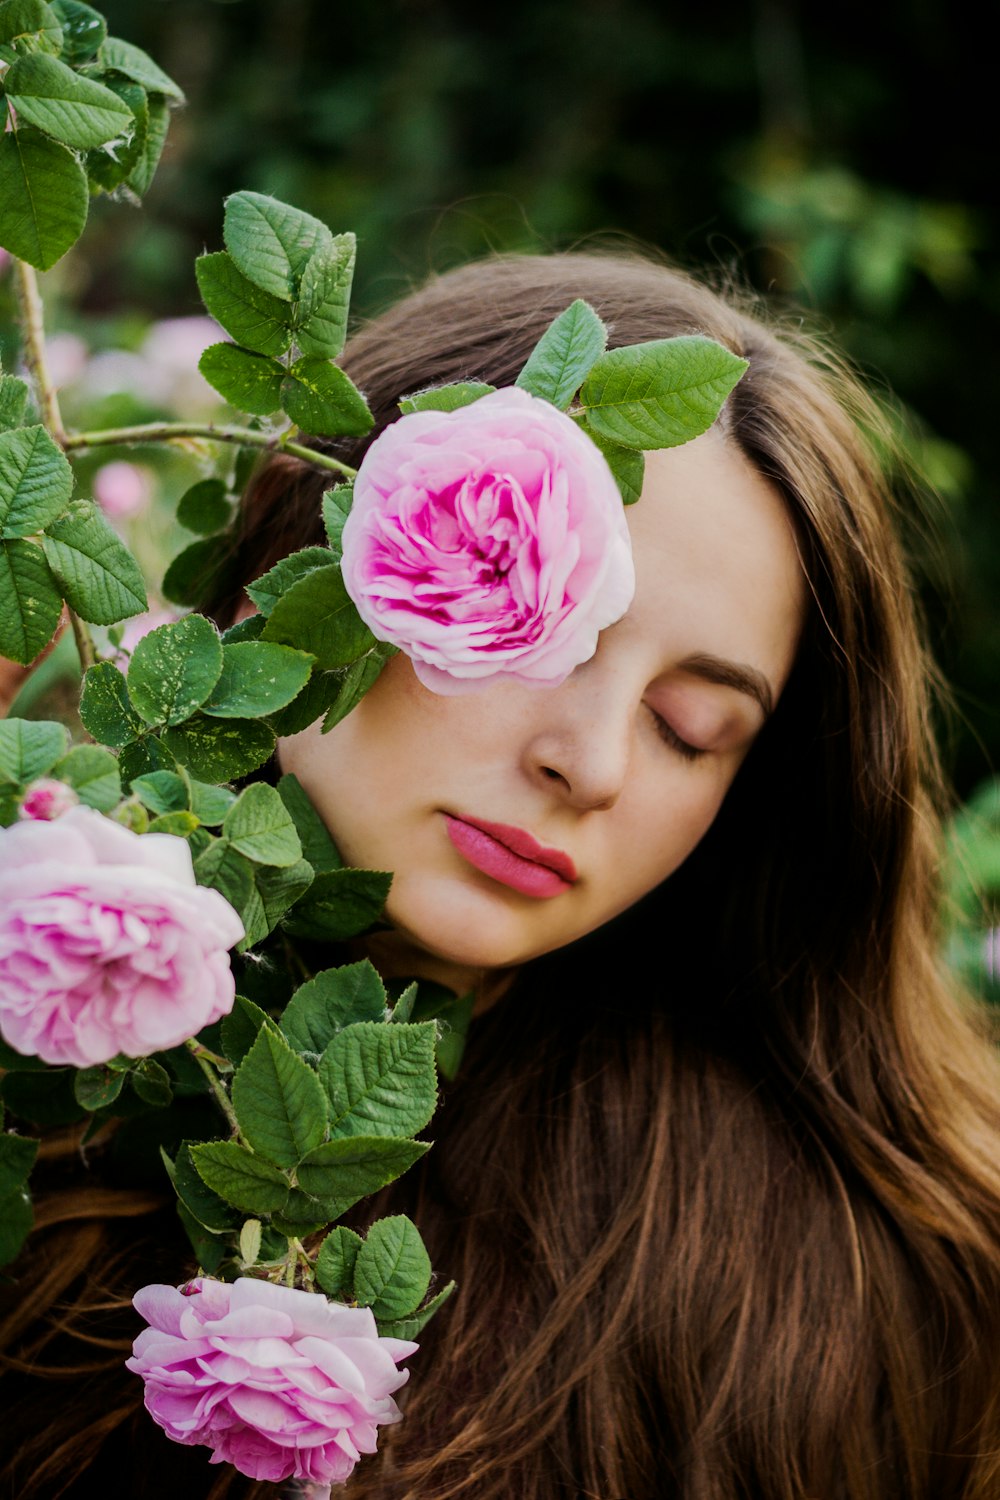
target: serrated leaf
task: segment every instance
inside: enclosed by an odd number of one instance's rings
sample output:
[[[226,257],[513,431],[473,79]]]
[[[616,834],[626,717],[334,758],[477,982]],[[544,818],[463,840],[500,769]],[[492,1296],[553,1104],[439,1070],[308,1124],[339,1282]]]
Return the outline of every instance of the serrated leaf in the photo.
[[[0,246],[41,271],[51,268],[76,241],[85,227],[89,204],[87,175],[72,151],[41,133],[23,125],[16,130],[0,135]]]
[[[342,532],[353,501],[353,483],[343,483],[325,492],[322,498],[322,515],[327,536],[333,555],[333,559],[339,562],[342,554]]]
[[[292,342],[291,311],[287,302],[274,296],[245,277],[225,251],[200,256],[194,266],[202,299],[208,312],[238,344],[261,355],[276,357],[286,352]]]
[[[199,358],[198,369],[207,381],[232,405],[243,411],[257,415],[269,415],[283,405],[283,389],[284,367],[275,360],[228,343],[217,343],[208,347]]]
[[[28,388],[24,381],[14,376],[0,376],[0,432],[21,427],[27,406]]]
[[[11,43],[52,28],[59,30],[58,20],[52,8],[42,0],[5,0],[0,6],[0,44]]]
[[[82,499],[72,502],[66,514],[51,524],[41,541],[45,555],[70,607],[85,620],[93,624],[108,625],[146,611],[148,604],[142,574],[138,563],[94,504]]]
[[[325,224],[300,210],[259,193],[242,191],[228,198],[225,205],[224,232],[225,245],[237,267],[255,284],[286,303],[298,297],[301,277],[313,253],[318,250],[329,252],[334,238]]]
[[[117,760],[109,751],[93,745],[79,745],[74,747],[53,766],[51,774],[74,789],[83,804],[103,813],[108,813],[116,806],[121,797],[121,782]]]
[[[641,343],[609,351],[596,362],[579,394],[590,429],[630,448],[652,450],[681,444],[708,430],[717,417],[726,398],[749,365],[716,342],[702,336],[692,335]]]
[[[145,1103],[156,1108],[168,1108],[173,1098],[173,1090],[167,1070],[152,1058],[146,1058],[141,1060],[129,1075],[134,1092]]]
[[[495,390],[495,386],[482,382],[457,382],[449,385],[431,387],[404,397],[398,403],[400,412],[404,415],[419,411],[452,411],[468,405]]]
[[[194,872],[198,883],[218,890],[241,916],[244,908],[251,899],[253,888],[253,872],[249,861],[225,840],[215,839],[194,861]]]
[[[149,810],[158,815],[190,809],[190,795],[188,783],[183,776],[171,771],[158,771],[146,775],[133,778],[131,788],[133,794],[138,797]]]
[[[167,833],[177,837],[188,838],[198,827],[198,819],[191,811],[177,811],[160,815],[151,820],[148,827],[147,832]]]
[[[139,739],[128,743],[119,751],[118,762],[123,786],[129,786],[134,777],[162,770],[177,770],[177,761],[157,736],[148,734]]]
[[[302,859],[302,849],[293,821],[276,789],[261,781],[244,788],[227,814],[222,826],[223,834],[233,848],[256,863],[280,867],[289,867]]]
[[[0,543],[0,655],[25,666],[30,664],[51,640],[58,625],[62,609],[62,598],[41,549],[28,540],[14,539]]]
[[[84,149],[97,146],[116,137],[132,121],[131,109],[107,87],[80,74],[54,57],[36,53],[21,57],[9,68],[4,80],[8,100],[14,105],[19,118],[69,147]]]
[[[356,257],[356,239],[352,232],[331,236],[329,244],[318,246],[306,263],[301,275],[296,306],[296,341],[302,355],[334,358],[342,351],[346,337],[348,313]]]
[[[293,1188],[284,1207],[280,1213],[273,1216],[272,1225],[283,1234],[301,1239],[320,1230],[328,1223],[331,1216],[327,1206],[298,1189]]]
[[[111,662],[100,662],[89,668],[84,677],[79,711],[84,727],[91,736],[102,744],[120,748],[128,744],[144,732],[145,725],[133,707],[124,675]]]
[[[143,156],[149,117],[148,100],[145,91],[141,86],[123,78],[113,76],[105,79],[105,84],[131,111],[131,122],[115,137],[104,145],[87,152],[86,167],[91,186],[109,193],[121,185]]]
[[[135,709],[151,725],[176,725],[188,719],[209,696],[222,671],[223,652],[217,631],[207,619],[197,614],[160,626],[149,632],[137,642],[130,661],[127,676],[128,689]],[[211,780],[229,778],[202,777]]]
[[[381,1337],[396,1338],[411,1341],[415,1339],[430,1319],[453,1293],[456,1287],[455,1281],[451,1281],[433,1298],[414,1314],[407,1318],[379,1321],[379,1333]]]
[[[225,485],[220,479],[208,478],[195,483],[182,496],[177,508],[177,520],[185,528],[200,535],[211,535],[223,528],[230,518],[230,506]]]
[[[300,839],[304,857],[317,873],[342,868],[342,860],[325,824],[308,797],[297,778],[292,773],[285,773],[279,780],[277,790],[294,823]]]
[[[241,951],[258,943],[272,931],[287,911],[308,889],[314,878],[312,867],[303,859],[290,866],[283,868],[256,865],[253,870],[257,901],[250,906],[244,919],[248,933],[240,946]]]
[[[236,799],[236,794],[227,788],[213,785],[189,778],[191,809],[202,824],[213,826],[220,825]]]
[[[116,71],[131,79],[153,93],[160,94],[179,102],[184,102],[184,94],[177,84],[138,46],[117,37],[107,37],[100,49],[98,61],[104,69]]]
[[[106,23],[99,13],[81,0],[51,0],[51,7],[60,22],[63,34],[62,60],[73,67],[87,61],[95,54],[107,35]]]
[[[333,564],[311,570],[297,582],[274,604],[262,637],[293,646],[314,656],[320,669],[342,668],[375,646],[375,637],[362,620],[344,585],[339,565]]]
[[[27,537],[44,529],[65,511],[70,501],[73,483],[72,471],[64,455],[43,427],[37,425],[0,433],[0,537],[6,539]]]
[[[381,643],[376,648],[349,665],[341,674],[337,692],[327,708],[323,719],[322,732],[327,733],[347,716],[360,702],[365,695],[374,685],[390,658],[390,652],[381,649]]]
[[[265,1026],[260,1031],[252,1047],[238,1068],[232,1084],[231,1097],[243,1137],[261,1157],[282,1167],[291,1168],[324,1139],[326,1124],[326,1103],[322,1089],[314,1071],[295,1054],[284,1039]]]
[[[256,1215],[280,1212],[288,1198],[289,1184],[282,1172],[276,1167],[254,1155],[235,1142],[211,1142],[195,1145],[190,1148],[195,1167],[204,1182],[227,1203],[245,1213]]]
[[[599,432],[592,429],[585,418],[581,423],[582,428],[599,449],[609,466],[625,505],[631,505],[639,500],[644,480],[645,457],[643,452],[612,441]]]
[[[62,724],[50,721],[30,721],[18,719],[0,720],[0,779],[22,785],[47,774],[66,753],[69,741],[69,732]]]
[[[281,1015],[280,1029],[296,1051],[322,1054],[334,1038],[345,1028],[362,1021],[380,1023],[384,1020],[387,997],[382,981],[369,960],[321,971],[299,987]]]
[[[357,1256],[354,1277],[355,1298],[360,1305],[370,1307],[377,1320],[397,1319],[414,1313],[426,1295],[431,1280],[431,1263],[417,1227],[405,1215],[396,1215],[378,1221],[372,1225]]]
[[[321,359],[301,358],[292,365],[280,385],[280,404],[291,419],[307,434],[332,436],[345,435],[362,436],[373,426],[373,417],[363,396],[344,371],[337,366]]]
[[[345,1302],[354,1301],[354,1267],[363,1241],[361,1236],[346,1226],[336,1226],[324,1239],[315,1262],[315,1273],[318,1284],[329,1297]]]
[[[309,680],[313,662],[311,655],[273,642],[255,641],[223,646],[223,667],[221,675],[202,711],[213,717],[255,717],[275,712],[293,700]]]
[[[240,581],[237,575],[235,556],[229,548],[224,536],[215,535],[193,542],[174,557],[167,569],[161,586],[164,597],[171,602],[184,606],[197,607],[203,599],[227,592],[231,584],[234,588]]]
[[[243,1060],[253,1045],[262,1026],[270,1026],[276,1029],[275,1024],[261,1008],[242,995],[237,995],[231,1012],[222,1019],[221,1030],[222,1044],[224,1055],[235,1067]]]
[[[435,1057],[436,1029],[433,1022],[389,1026],[363,1021],[338,1032],[325,1049],[319,1065],[319,1079],[330,1102],[330,1130],[333,1137],[356,1135],[402,1137],[413,1136],[428,1123],[437,1104]]]
[[[390,1022],[398,1024],[409,1022],[412,1018],[415,1004],[418,994],[418,982],[412,981],[401,993],[395,1003],[389,1017]]]
[[[299,1163],[296,1174],[302,1190],[323,1204],[328,1220],[337,1218],[362,1198],[380,1190],[401,1175],[429,1149],[428,1143],[373,1137],[352,1137],[328,1141],[314,1149]]]
[[[165,731],[162,741],[176,761],[186,767],[196,778],[210,782],[225,782],[247,775],[268,760],[274,751],[276,740],[273,732],[264,722],[253,719],[220,719],[197,714],[183,724]]]
[[[169,108],[166,100],[163,96],[152,94],[147,99],[147,124],[140,154],[127,179],[127,185],[140,199],[147,192],[154,176],[163,150],[169,125]]]
[[[387,872],[343,869],[318,873],[305,896],[284,920],[284,928],[293,935],[328,941],[340,941],[366,931],[380,916],[391,885],[391,875]]]
[[[18,1255],[34,1224],[34,1215],[30,1195],[25,1187],[18,1187],[0,1197],[0,1265],[7,1265]]]
[[[126,1075],[105,1065],[100,1065],[79,1070],[76,1074],[74,1081],[74,1091],[77,1102],[87,1111],[91,1112],[107,1107],[117,1099],[125,1083]]]
[[[240,620],[223,631],[221,639],[224,645],[233,644],[241,644],[247,641],[258,639],[266,623],[266,619],[262,614],[254,613]]]
[[[191,1152],[196,1143],[192,1141],[183,1141],[179,1147],[173,1167],[173,1183],[178,1196],[192,1215],[203,1227],[216,1234],[223,1233],[233,1228],[238,1221],[238,1214],[229,1204],[207,1185],[197,1167]]]
[[[247,594],[264,617],[269,617],[276,603],[293,585],[309,573],[332,564],[333,558],[329,548],[317,545],[301,549],[286,556],[246,587]]]
[[[577,299],[548,326],[516,380],[516,386],[535,396],[548,401],[561,410],[566,410],[586,377],[606,349],[607,331],[604,324],[592,307],[582,299]]]

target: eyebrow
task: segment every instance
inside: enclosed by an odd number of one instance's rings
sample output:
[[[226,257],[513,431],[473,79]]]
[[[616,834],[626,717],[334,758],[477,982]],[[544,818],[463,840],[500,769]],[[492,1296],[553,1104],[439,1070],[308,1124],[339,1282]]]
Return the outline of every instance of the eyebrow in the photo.
[[[709,682],[734,689],[747,695],[757,703],[766,719],[772,714],[774,705],[773,693],[767,678],[757,669],[706,653],[699,653],[686,658],[678,664],[679,669]]]

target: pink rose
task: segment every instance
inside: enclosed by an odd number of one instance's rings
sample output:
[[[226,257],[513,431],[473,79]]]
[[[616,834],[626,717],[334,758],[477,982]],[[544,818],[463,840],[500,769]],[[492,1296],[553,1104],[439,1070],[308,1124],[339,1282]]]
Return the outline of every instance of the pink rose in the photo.
[[[128,461],[118,460],[104,465],[95,472],[92,482],[94,497],[105,514],[112,519],[122,519],[136,515],[148,507],[152,494],[151,476],[148,471]]]
[[[53,1064],[89,1067],[122,1053],[133,1058],[178,1045],[233,1008],[235,985],[226,951],[245,934],[240,918],[221,894],[196,884],[187,841],[169,834],[138,835],[88,808],[76,807],[53,822],[24,821],[0,832],[0,1032],[13,1049]]]
[[[345,1482],[362,1454],[375,1452],[378,1426],[397,1422],[402,1415],[391,1396],[409,1377],[396,1363],[416,1350],[415,1343],[378,1336],[371,1309],[335,1304],[320,1295],[244,1277],[231,1284],[199,1277],[181,1289],[151,1284],[134,1295],[133,1304],[151,1326],[137,1337],[127,1367],[145,1380],[145,1407],[170,1438],[182,1444],[210,1446],[212,1463],[227,1462],[254,1479],[277,1482],[296,1477],[321,1485]]]
[[[441,694],[472,690],[488,681],[516,679],[553,687],[596,651],[598,632],[621,617],[631,602],[635,585],[629,534],[619,491],[602,453],[570,418],[545,401],[514,387],[497,391],[453,412],[425,411],[405,415],[385,430],[368,449],[355,482],[353,507],[343,530],[343,577],[348,592],[374,635],[406,651],[422,684]]]
[[[36,780],[27,787],[17,813],[21,819],[50,821],[63,815],[80,801],[73,789],[64,782],[54,778],[44,777]]]

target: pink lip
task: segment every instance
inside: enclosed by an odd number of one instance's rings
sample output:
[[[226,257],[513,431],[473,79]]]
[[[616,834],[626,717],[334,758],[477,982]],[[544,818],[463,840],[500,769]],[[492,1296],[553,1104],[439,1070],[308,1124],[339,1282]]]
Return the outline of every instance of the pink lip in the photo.
[[[564,852],[544,846],[525,830],[510,826],[465,818],[461,819],[445,813],[448,837],[461,855],[477,869],[494,879],[525,895],[545,899],[561,894],[577,879],[577,870],[571,858]]]

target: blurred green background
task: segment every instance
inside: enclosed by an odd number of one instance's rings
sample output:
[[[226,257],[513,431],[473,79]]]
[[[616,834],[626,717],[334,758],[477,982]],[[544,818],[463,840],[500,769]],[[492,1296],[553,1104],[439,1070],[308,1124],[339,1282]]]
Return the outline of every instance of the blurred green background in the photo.
[[[963,796],[1000,763],[1000,720],[995,689],[1000,661],[1000,513],[994,499],[991,359],[1000,319],[992,149],[972,119],[991,89],[987,50],[940,0],[849,9],[766,0],[702,7],[641,0],[511,0],[476,14],[438,0],[404,0],[347,7],[300,0],[105,0],[111,30],[147,49],[182,85],[190,102],[174,119],[163,164],[143,212],[100,201],[84,239],[52,277],[64,322],[94,343],[121,341],[150,318],[200,313],[192,266],[196,253],[221,245],[221,199],[244,186],[285,198],[360,238],[356,309],[374,311],[428,273],[492,249],[564,247],[611,230],[660,247],[683,264],[735,276],[778,299],[802,306],[811,325],[831,331],[887,400],[904,409],[910,454],[930,482],[908,531],[937,655],[955,691],[955,709],[945,727],[947,762]]]

